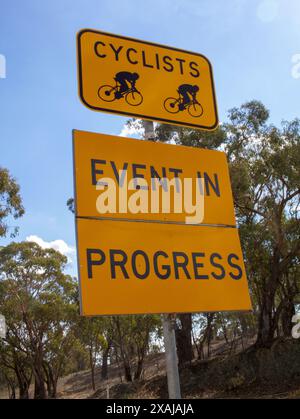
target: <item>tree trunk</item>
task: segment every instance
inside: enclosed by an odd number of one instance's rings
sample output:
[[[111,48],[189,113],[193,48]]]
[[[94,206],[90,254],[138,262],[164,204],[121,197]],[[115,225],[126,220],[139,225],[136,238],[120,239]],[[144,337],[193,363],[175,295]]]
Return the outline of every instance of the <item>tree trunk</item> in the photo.
[[[51,394],[52,392],[50,379],[49,374],[48,366],[46,365],[44,365],[44,368],[45,380],[48,396],[48,398],[51,398]]]
[[[138,358],[136,370],[134,375],[134,379],[137,380],[138,380],[141,378],[143,370],[144,361],[148,345],[148,338],[149,334],[147,334],[145,345],[139,350],[138,351]]]
[[[95,366],[93,361],[93,357],[92,350],[91,348],[89,352],[90,365],[91,373],[92,387],[94,391],[96,390],[95,381]]]
[[[33,371],[35,379],[34,398],[37,399],[47,399],[47,395],[44,378],[45,380],[43,369],[43,365],[41,361],[40,362],[40,357],[38,356],[35,361],[33,368]]]
[[[179,365],[181,365],[192,361],[193,357],[192,336],[192,314],[179,314],[179,319],[181,324],[181,328],[177,327],[175,332],[176,336],[176,341],[178,357],[178,361]]]
[[[128,382],[132,382],[131,366],[130,366],[129,362],[125,359],[123,359],[124,372],[126,381]]]
[[[270,268],[271,272],[270,276],[267,280],[263,288],[262,293],[262,302],[261,304],[258,322],[258,331],[256,345],[257,347],[261,347],[270,348],[274,340],[275,332],[277,328],[279,318],[274,316],[275,295],[280,281],[280,272],[279,267],[280,253],[277,247],[274,252]]]
[[[34,376],[35,379],[34,396],[35,399],[47,399],[47,393],[45,385],[45,378],[44,367],[43,354],[42,343],[38,343],[40,344],[36,346],[35,351],[34,357],[32,360],[32,369]]]
[[[19,399],[29,399],[29,387],[25,381],[23,379],[21,384],[19,381]]]
[[[92,366],[91,371],[91,377],[92,383],[92,387],[94,391],[96,390],[95,381],[95,373],[94,366]]]
[[[57,385],[58,377],[55,376],[52,369],[51,365],[47,364],[45,364],[44,367],[44,369],[46,377],[46,381],[47,387],[48,397],[52,399],[56,399],[57,393]]]
[[[6,380],[7,386],[9,397],[9,399],[16,399],[16,386],[14,380],[10,380],[8,376],[6,374],[4,375]]]
[[[32,380],[28,380],[25,373],[22,369],[17,366],[16,365],[15,372],[18,381],[19,393],[19,399],[29,399],[29,389],[30,381]]]
[[[40,371],[35,371],[34,373],[35,379],[34,398],[37,399],[47,399],[47,395],[45,386],[43,374],[40,373]]]
[[[203,336],[199,345],[199,354],[200,352],[202,358],[205,358],[205,354],[204,347],[206,342],[207,346],[207,357],[209,357],[209,347],[212,333],[213,323],[214,318],[215,314],[213,313],[208,313],[207,315],[206,313],[207,324],[203,334]]]
[[[126,350],[124,346],[122,334],[121,332],[119,319],[117,317],[116,322],[117,330],[118,332],[120,349],[121,357],[123,363],[125,379],[128,382],[132,382],[132,380],[131,367],[130,362],[126,353]]]
[[[229,341],[228,338],[227,331],[226,322],[225,324],[223,313],[220,314],[221,322],[221,327],[224,338],[226,342],[227,345]]]
[[[211,321],[208,328],[207,337],[207,358],[210,358],[211,353],[210,352],[210,346],[213,339],[213,332],[212,323]]]
[[[58,379],[57,379],[53,377],[51,378],[52,384],[52,392],[51,397],[52,399],[56,399],[57,397],[57,385]]]
[[[288,299],[285,304],[281,314],[281,319],[283,334],[286,337],[290,337],[293,326],[293,324],[291,320],[295,313],[295,306],[293,300]]]
[[[136,380],[139,380],[141,377],[143,370],[144,358],[140,358],[139,360],[138,358],[137,367],[134,375],[134,379]]]
[[[102,361],[101,374],[101,379],[103,380],[107,380],[108,378],[108,359],[111,347],[111,341],[108,341],[107,347],[106,348],[103,353]]]
[[[9,390],[10,388],[9,395],[9,399],[16,399],[16,390],[14,385],[9,385]]]
[[[263,302],[260,310],[258,322],[258,333],[257,337],[256,346],[260,348],[264,347],[266,348],[270,348],[274,340],[274,336],[276,328],[276,324],[274,328],[273,313],[273,306],[274,298],[271,292],[264,291]]]

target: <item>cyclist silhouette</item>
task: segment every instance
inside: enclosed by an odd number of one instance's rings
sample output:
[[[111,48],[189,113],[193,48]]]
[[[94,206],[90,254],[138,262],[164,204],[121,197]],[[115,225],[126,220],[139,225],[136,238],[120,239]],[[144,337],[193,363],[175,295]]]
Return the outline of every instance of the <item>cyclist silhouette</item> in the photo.
[[[197,85],[183,84],[181,85],[180,85],[178,89],[178,93],[182,96],[183,101],[179,105],[179,110],[184,110],[187,104],[192,103],[190,102],[196,101],[196,95],[199,90],[199,88]]]
[[[112,102],[124,98],[127,103],[132,106],[139,106],[143,102],[143,98],[142,93],[137,90],[136,86],[136,82],[139,78],[139,74],[125,71],[122,71],[117,73],[114,77],[115,85],[104,85],[99,87],[98,92],[98,97],[102,100],[106,102]]]
[[[196,97],[199,90],[199,88],[197,85],[183,84],[178,87],[177,92],[179,96],[177,97],[169,97],[165,99],[163,104],[166,111],[172,114],[175,114],[181,111],[186,111],[193,117],[201,117],[204,111],[202,105],[198,101]]]
[[[122,97],[124,93],[130,90],[135,88],[136,81],[138,80],[139,76],[137,73],[131,73],[126,71],[122,71],[122,72],[117,73],[115,77],[115,81],[120,85],[119,89],[115,94],[116,99],[118,99]]]

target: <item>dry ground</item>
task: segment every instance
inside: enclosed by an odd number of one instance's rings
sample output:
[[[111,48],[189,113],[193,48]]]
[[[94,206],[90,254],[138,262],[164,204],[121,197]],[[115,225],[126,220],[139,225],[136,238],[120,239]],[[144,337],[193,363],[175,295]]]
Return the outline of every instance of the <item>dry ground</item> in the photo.
[[[196,361],[180,370],[180,375],[183,398],[265,398],[280,399],[293,398],[300,399],[300,368],[298,363],[291,379],[288,374],[295,362],[290,356],[298,357],[298,351],[300,347],[300,343],[291,342],[281,343],[267,357],[265,352],[258,355],[251,355],[251,345],[254,339],[249,339],[247,343],[238,341],[233,345],[229,345],[223,342],[216,342],[212,347],[212,360]],[[107,381],[100,381],[100,368],[96,368],[96,392],[91,388],[91,371],[84,371],[72,374],[60,379],[58,385],[58,398],[69,399],[106,398],[119,399],[144,398],[151,399],[167,398],[167,385],[165,371],[165,357],[163,353],[149,355],[145,361],[144,373],[141,381],[137,383],[126,383],[122,377],[122,367],[115,365],[109,365],[109,377]],[[271,363],[269,369],[263,371],[264,377],[263,381],[257,382],[248,377],[248,369],[251,369],[253,360],[259,360],[263,366],[269,362],[271,357]],[[272,374],[273,368],[278,369],[278,375],[283,369],[285,376],[279,380],[275,378],[268,380],[268,374]],[[0,392],[0,398],[7,398],[7,391],[3,388]],[[289,358],[285,359],[285,352],[289,354]],[[31,394],[34,390],[32,385]]]

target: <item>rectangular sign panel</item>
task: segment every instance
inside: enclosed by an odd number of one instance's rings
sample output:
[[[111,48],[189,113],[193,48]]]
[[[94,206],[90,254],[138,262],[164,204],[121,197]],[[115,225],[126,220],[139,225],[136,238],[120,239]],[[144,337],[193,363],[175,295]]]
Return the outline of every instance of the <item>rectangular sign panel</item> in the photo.
[[[107,217],[111,218],[176,222],[198,224],[236,225],[228,167],[225,153],[204,149],[164,144],[79,131],[73,131],[76,215],[82,217]],[[113,196],[109,198],[110,204],[101,198],[101,194],[107,193],[109,188],[112,192]],[[169,207],[163,205],[163,192],[170,203]],[[121,188],[128,189],[127,195],[119,193]],[[106,213],[98,211],[107,203]],[[136,194],[145,205],[134,199]],[[101,187],[100,183],[107,183],[107,187]],[[155,194],[160,188],[160,196]],[[131,181],[135,177],[136,183]]]
[[[251,305],[242,254],[237,229],[231,228],[175,225],[156,223],[82,219],[78,218],[77,223],[77,233],[81,297],[81,313],[88,316],[97,315],[156,313],[201,312],[239,310],[251,310]]]
[[[103,111],[153,120],[166,123],[181,125],[198,129],[214,130],[218,125],[217,109],[212,70],[211,65],[207,58],[200,54],[152,43],[93,30],[86,29],[79,32],[77,38],[79,94],[82,101],[88,108],[98,111]]]

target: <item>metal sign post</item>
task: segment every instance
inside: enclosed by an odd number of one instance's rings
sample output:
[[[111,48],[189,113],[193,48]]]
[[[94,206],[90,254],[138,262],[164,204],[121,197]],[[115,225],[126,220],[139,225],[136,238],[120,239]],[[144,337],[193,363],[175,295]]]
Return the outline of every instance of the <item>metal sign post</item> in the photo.
[[[175,315],[165,314],[162,317],[163,324],[164,344],[165,348],[166,364],[168,387],[169,399],[181,399],[180,380],[179,376],[178,363],[177,351],[176,347],[175,326]],[[155,139],[154,124],[152,121],[143,121],[145,131],[144,135],[146,139]]]
[[[166,365],[168,385],[168,391],[170,399],[181,399],[180,380],[178,368],[178,361],[176,345],[175,330],[175,315],[172,319],[172,315],[166,314],[162,316],[163,322],[163,327],[164,341],[166,360]]]

